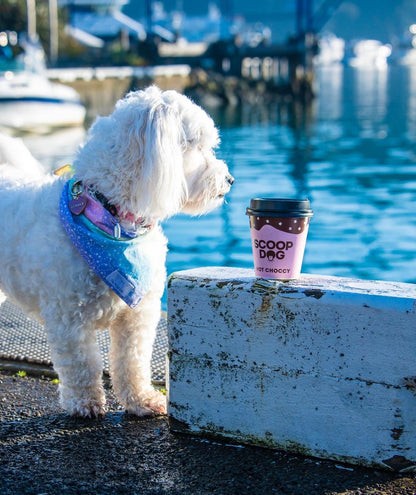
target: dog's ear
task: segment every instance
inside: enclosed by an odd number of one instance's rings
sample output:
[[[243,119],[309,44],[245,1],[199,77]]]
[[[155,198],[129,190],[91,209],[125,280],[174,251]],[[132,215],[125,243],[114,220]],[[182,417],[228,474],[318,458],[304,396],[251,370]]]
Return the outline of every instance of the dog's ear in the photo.
[[[177,213],[186,202],[188,193],[183,164],[183,153],[186,146],[186,139],[183,123],[176,105],[162,98],[162,93],[157,87],[151,87],[145,90],[130,93],[116,104],[116,109],[110,116],[97,118],[89,131],[87,142],[81,149],[74,163],[76,173],[87,183],[93,184],[114,204],[118,205],[122,213],[130,212],[147,219],[161,219]]]
[[[135,134],[130,136],[130,145],[135,142],[137,166],[136,172],[138,176],[135,181],[137,188],[136,193],[142,214],[147,217],[156,215],[160,217],[171,216],[179,211],[187,198],[187,188],[183,165],[183,151],[185,139],[182,123],[177,111],[168,104],[160,100],[146,111],[140,110],[140,114],[136,120],[135,125],[129,126],[127,132]]]

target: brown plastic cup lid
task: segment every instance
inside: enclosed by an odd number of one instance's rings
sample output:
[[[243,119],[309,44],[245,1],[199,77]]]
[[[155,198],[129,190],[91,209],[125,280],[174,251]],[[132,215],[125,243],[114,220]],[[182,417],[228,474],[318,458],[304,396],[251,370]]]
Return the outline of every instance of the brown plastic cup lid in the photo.
[[[250,200],[250,206],[246,211],[247,216],[248,215],[278,217],[313,217],[313,212],[310,207],[310,203],[308,199],[293,199],[271,198],[255,198]]]

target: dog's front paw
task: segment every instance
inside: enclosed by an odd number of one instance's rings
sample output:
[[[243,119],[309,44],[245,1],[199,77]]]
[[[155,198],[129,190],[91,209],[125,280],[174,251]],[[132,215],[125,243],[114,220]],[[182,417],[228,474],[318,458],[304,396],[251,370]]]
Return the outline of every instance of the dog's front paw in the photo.
[[[141,417],[146,416],[158,416],[166,414],[166,397],[160,392],[152,389],[143,394],[137,402],[127,404],[126,407],[127,412]]]
[[[63,404],[65,409],[72,417],[79,418],[86,418],[95,419],[100,417],[105,414],[105,403],[101,401],[89,400],[84,400],[76,401],[72,400],[70,404]]]
[[[87,418],[96,419],[104,415],[105,413],[105,409],[102,405],[96,404],[86,404],[81,406],[74,408],[71,413],[71,417]]]

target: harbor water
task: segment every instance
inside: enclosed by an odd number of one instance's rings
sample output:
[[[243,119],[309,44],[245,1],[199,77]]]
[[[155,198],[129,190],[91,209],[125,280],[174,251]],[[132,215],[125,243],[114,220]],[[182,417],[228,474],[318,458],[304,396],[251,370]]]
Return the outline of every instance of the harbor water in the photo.
[[[169,241],[168,272],[209,265],[253,268],[248,217],[244,214],[251,198],[261,196],[288,198],[308,198],[315,213],[310,225],[302,272],[310,273],[416,283],[416,67],[390,67],[384,70],[350,68],[338,66],[318,69],[316,76],[317,97],[309,108],[281,102],[208,110],[220,128],[221,140],[218,156],[225,160],[236,180],[223,206],[210,214],[195,218],[179,215],[163,223]],[[29,134],[23,138],[36,157],[53,169],[72,160],[76,148],[85,136],[81,128],[37,137]]]

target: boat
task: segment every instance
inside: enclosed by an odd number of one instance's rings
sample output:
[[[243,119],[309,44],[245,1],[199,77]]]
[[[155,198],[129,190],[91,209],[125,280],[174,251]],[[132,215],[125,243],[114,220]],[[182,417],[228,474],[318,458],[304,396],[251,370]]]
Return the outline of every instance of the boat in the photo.
[[[353,47],[353,55],[346,60],[348,65],[356,68],[369,69],[383,69],[387,68],[387,60],[390,56],[392,51],[391,45],[387,44],[382,44],[381,41],[368,39],[369,40],[361,40],[355,43]]]
[[[345,50],[345,41],[332,33],[328,33],[321,36],[318,40],[318,54],[314,58],[314,66],[331,66],[341,64],[344,58]]]
[[[393,49],[392,58],[393,63],[404,66],[409,66],[413,67],[416,66],[416,24],[411,24],[408,28],[400,37],[396,37],[394,41],[394,45]]]
[[[68,86],[50,81],[46,74],[45,55],[39,43],[22,37],[17,44],[17,33],[0,32],[0,127],[16,131],[24,131],[37,132],[57,127],[78,126],[83,124],[86,112],[79,95],[74,89]]]

